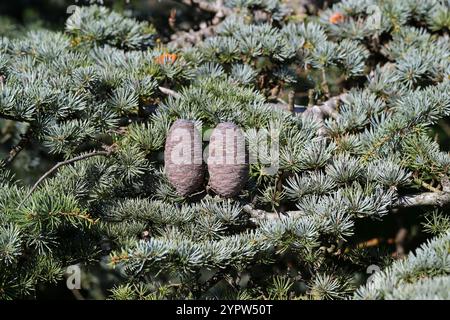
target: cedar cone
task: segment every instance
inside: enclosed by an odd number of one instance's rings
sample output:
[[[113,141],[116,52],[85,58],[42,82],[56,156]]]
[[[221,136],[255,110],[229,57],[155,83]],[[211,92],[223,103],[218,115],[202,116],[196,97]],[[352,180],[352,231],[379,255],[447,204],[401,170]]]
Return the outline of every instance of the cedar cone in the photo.
[[[218,125],[213,131],[210,138],[208,163],[209,177],[209,185],[214,192],[223,197],[229,198],[237,195],[242,189],[247,182],[249,169],[248,158],[245,143],[245,137],[240,128],[233,123],[229,122],[225,122]]]
[[[188,195],[199,189],[202,185],[204,178],[205,169],[202,160],[202,141],[200,133],[195,126],[193,121],[185,120],[177,120],[171,127],[168,133],[165,145],[164,157],[165,161],[165,170],[169,181],[176,189],[178,194],[182,196]]]

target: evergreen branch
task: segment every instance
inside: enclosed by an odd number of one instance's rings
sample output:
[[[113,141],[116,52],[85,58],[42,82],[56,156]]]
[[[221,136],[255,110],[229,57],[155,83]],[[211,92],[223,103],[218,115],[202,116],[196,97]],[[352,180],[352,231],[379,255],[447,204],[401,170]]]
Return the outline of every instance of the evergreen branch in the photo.
[[[75,217],[84,220],[90,224],[92,225],[93,224],[97,223],[99,220],[99,218],[95,219],[92,218],[88,213],[82,212],[58,212],[58,215],[69,217]]]
[[[71,164],[81,160],[96,156],[108,156],[112,154],[115,150],[115,146],[108,146],[107,150],[101,151],[95,151],[78,156],[71,159],[59,162],[50,169],[43,175],[38,179],[23,199],[19,205],[19,209],[23,204],[31,195],[46,178],[63,166]]]
[[[375,156],[376,152],[386,143],[391,139],[391,135],[385,135],[385,136],[374,144],[373,147],[370,148],[368,152],[367,152],[362,156],[362,160],[363,162],[367,162],[370,159]]]
[[[347,248],[342,242],[361,236],[355,219],[382,219],[418,206],[425,215],[424,232],[437,235],[449,231],[450,219],[434,207],[450,205],[450,184],[447,175],[450,157],[428,133],[427,128],[450,116],[449,55],[447,21],[448,3],[411,0],[406,7],[393,0],[379,7],[384,18],[377,32],[371,28],[369,3],[353,0],[337,2],[314,17],[296,16],[283,0],[178,0],[180,4],[202,15],[200,23],[187,32],[177,29],[175,8],[169,14],[172,52],[157,45],[155,27],[97,5],[78,7],[66,22],[66,33],[43,30],[0,39],[0,114],[17,124],[7,130],[19,137],[1,163],[17,161],[18,152],[27,152],[27,143],[40,142],[47,157],[57,153],[65,156],[24,190],[7,168],[0,168],[0,261],[0,298],[29,298],[40,283],[61,279],[65,261],[84,259],[88,268],[100,262],[102,252],[113,250],[110,265],[119,264],[123,282],[112,291],[114,299],[231,298],[295,298],[291,283],[303,278],[308,289],[298,298],[345,299],[354,289],[354,272],[370,262],[385,266],[392,254],[379,245],[397,246],[397,258],[404,253],[405,238],[419,240],[404,228],[407,217],[398,216],[400,230],[394,239],[374,234],[368,242]],[[281,170],[271,177],[261,166],[231,167],[226,182],[217,170],[204,166],[166,166],[172,132],[171,123],[176,119],[205,124],[208,129],[226,121],[245,129],[249,146],[267,161],[279,156]],[[373,277],[366,290],[359,291],[362,298],[449,297],[450,275],[447,271],[449,234],[444,239],[418,250],[409,261]],[[235,183],[241,197],[228,198],[219,191],[203,196],[215,179],[227,186]],[[322,98],[316,100],[316,90],[294,84],[304,81],[311,66]],[[113,149],[88,147],[112,139],[122,148],[107,158],[88,158],[109,155]],[[193,189],[184,202],[177,189],[182,184]],[[329,70],[338,75],[333,93]],[[165,107],[153,113],[157,100],[164,100]],[[278,97],[285,86],[299,90],[287,89],[285,101]],[[309,99],[304,106],[294,104],[298,97]],[[417,183],[417,191],[397,191]],[[375,257],[366,250],[373,245],[380,255]],[[286,254],[298,257],[285,266]],[[292,264],[299,276],[286,273]],[[198,173],[198,179],[190,180],[187,173]],[[273,107],[287,112],[271,112]],[[418,178],[433,177],[432,182]],[[282,266],[274,271],[271,264]]]
[[[391,209],[400,208],[407,208],[429,206],[443,206],[450,203],[450,192],[427,192],[418,194],[408,195],[403,196],[399,198],[397,202]],[[280,214],[276,212],[269,212],[261,209],[257,209],[253,208],[249,203],[243,207],[243,211],[250,215],[250,219],[253,223],[258,224],[266,220],[276,220],[280,218]],[[284,214],[291,217],[300,216],[303,212],[299,210],[285,212]]]
[[[414,178],[414,182],[419,185],[428,190],[434,192],[439,192],[441,191],[437,188],[436,188],[429,184],[418,178]]]

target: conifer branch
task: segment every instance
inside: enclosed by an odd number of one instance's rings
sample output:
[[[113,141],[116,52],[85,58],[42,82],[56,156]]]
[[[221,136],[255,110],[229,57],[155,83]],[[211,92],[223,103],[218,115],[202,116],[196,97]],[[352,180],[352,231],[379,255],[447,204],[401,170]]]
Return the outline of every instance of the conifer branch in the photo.
[[[275,0],[178,0],[201,15],[189,33],[177,29],[176,11],[170,7],[169,26],[154,26],[122,15],[101,5],[78,6],[66,21],[64,31],[37,30],[0,39],[0,118],[23,122],[7,128],[17,135],[28,130],[1,162],[12,162],[19,152],[27,153],[27,137],[38,144],[44,160],[55,154],[66,156],[24,190],[5,166],[0,169],[0,266],[0,299],[30,298],[38,286],[52,281],[61,273],[60,261],[83,260],[93,271],[103,255],[112,249],[110,264],[119,266],[124,276],[112,293],[112,299],[158,298],[169,299],[224,297],[245,298],[299,298],[288,288],[300,278],[308,282],[304,298],[347,299],[355,290],[348,280],[368,261],[358,246],[342,245],[347,240],[364,241],[357,219],[385,219],[387,214],[400,222],[398,228],[406,226],[400,220],[417,218],[396,214],[418,206],[417,214],[425,214],[424,231],[436,236],[450,230],[450,218],[438,206],[450,206],[450,183],[445,175],[450,165],[450,154],[429,136],[429,128],[450,116],[449,55],[446,15],[450,5],[443,2],[410,0],[405,7],[398,1],[378,7],[384,22],[374,30],[370,6],[359,1],[336,1],[313,17],[293,15],[288,2]],[[388,272],[376,273],[374,282],[356,294],[362,298],[448,297],[450,272],[441,268],[448,259],[449,233]],[[210,150],[221,141],[212,134],[225,126],[246,128],[245,138],[254,145],[260,160],[280,159],[276,177],[258,165],[227,163],[219,171],[213,161],[205,164],[170,164],[174,151],[201,150],[211,128]],[[396,246],[398,255],[403,254],[406,241],[419,239],[402,228],[395,239],[388,239],[385,245]],[[170,54],[157,43],[161,27],[173,33],[168,45],[181,49]],[[287,257],[294,254],[288,265],[298,271],[298,275],[272,270],[270,264],[285,264]],[[101,141],[113,141],[122,148],[112,155],[114,147],[91,150]],[[375,233],[363,246],[378,245],[385,237]],[[380,266],[391,253],[387,251],[369,261]],[[178,127],[193,129],[178,139]],[[301,83],[310,77],[318,91]],[[421,190],[401,191],[413,183],[419,185]],[[423,176],[439,178],[439,183],[419,180]],[[305,98],[305,106],[295,104],[294,98]],[[226,158],[239,148],[226,148]],[[164,107],[155,112],[159,100],[164,100]],[[196,138],[198,123],[206,124]],[[246,281],[251,281],[252,290],[244,290]],[[287,112],[270,112],[273,107]],[[90,150],[75,155],[73,150]]]
[[[418,178],[414,178],[414,182],[419,185],[428,190],[434,192],[438,192],[442,191],[437,188],[432,186],[431,184],[427,183],[424,181]]]
[[[38,187],[42,182],[56,171],[61,167],[67,165],[92,157],[99,156],[104,156],[106,157],[111,155],[115,150],[115,146],[107,146],[106,150],[98,151],[94,151],[89,153],[83,154],[73,158],[63,161],[59,162],[42,175],[35,183],[26,195],[21,202],[18,207],[20,208],[23,204],[32,194]]]
[[[450,203],[450,192],[441,192],[427,192],[418,194],[408,195],[403,196],[399,198],[397,202],[393,205],[391,209],[404,208],[420,207],[429,206],[437,206],[441,207]],[[271,212],[260,209],[256,209],[252,207],[252,205],[248,204],[243,207],[243,211],[250,215],[250,219],[253,223],[258,224],[265,220],[275,220],[280,218],[280,213],[275,212]],[[303,211],[296,210],[283,212],[286,216],[293,217],[301,215]]]

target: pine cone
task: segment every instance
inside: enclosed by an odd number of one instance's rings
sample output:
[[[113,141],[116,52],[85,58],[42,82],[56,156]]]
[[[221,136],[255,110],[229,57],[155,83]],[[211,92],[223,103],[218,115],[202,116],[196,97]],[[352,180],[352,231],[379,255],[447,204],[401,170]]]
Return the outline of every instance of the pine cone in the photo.
[[[205,168],[202,162],[202,140],[200,134],[195,126],[193,121],[185,120],[177,120],[170,129],[167,136],[164,153],[165,165],[165,170],[170,182],[176,189],[178,194],[182,196],[188,195],[199,189],[203,184]]]
[[[218,125],[213,131],[210,138],[208,164],[209,175],[210,175],[209,185],[214,192],[223,197],[232,197],[237,195],[242,189],[247,182],[249,169],[247,153],[245,142],[245,137],[241,129],[233,123],[229,122],[225,122]]]

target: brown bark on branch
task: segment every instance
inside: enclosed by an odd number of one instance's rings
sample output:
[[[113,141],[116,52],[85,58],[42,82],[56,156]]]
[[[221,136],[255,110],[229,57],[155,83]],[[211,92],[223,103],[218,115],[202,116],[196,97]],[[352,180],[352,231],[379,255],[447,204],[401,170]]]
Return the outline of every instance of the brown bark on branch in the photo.
[[[295,111],[292,113],[298,113],[302,110],[306,109],[300,116],[305,117],[311,116],[319,122],[320,126],[318,130],[318,135],[324,136],[326,132],[324,126],[324,118],[329,117],[335,119],[339,118],[339,114],[337,110],[338,106],[341,101],[345,100],[347,93],[343,93],[339,95],[331,98],[326,101],[320,105],[305,106],[295,105],[293,109]],[[292,111],[292,107],[287,103],[279,102],[281,103],[274,103],[271,105],[275,108],[278,108],[289,111]]]
[[[427,192],[418,194],[411,195],[407,195],[400,197],[396,203],[392,207],[392,209],[401,208],[406,208],[428,206],[443,206],[450,203],[450,192]],[[266,220],[274,220],[279,219],[279,214],[275,212],[270,212],[259,209],[255,209],[249,203],[243,207],[243,211],[250,215],[250,219],[253,223],[258,224]],[[293,217],[301,215],[303,211],[287,211],[285,214],[288,216]]]
[[[215,4],[204,1],[198,0],[182,0],[182,2],[188,5],[194,5],[203,10],[209,12],[215,13],[215,15],[211,22],[211,25],[207,26],[205,22],[202,27],[197,31],[192,30],[188,32],[183,32],[178,34],[174,34],[171,41],[167,45],[174,48],[178,48],[185,47],[190,44],[190,45],[194,45],[202,41],[204,38],[213,36],[216,32],[216,29],[222,20],[227,16],[233,13],[233,10],[224,6],[223,4],[223,0],[217,0]]]
[[[311,106],[313,107],[308,107],[306,111],[303,114],[303,116],[308,116],[306,115],[312,114],[320,119],[322,119],[325,117],[333,117],[331,118],[336,119],[339,117],[339,113],[337,112],[337,108],[340,102],[344,100],[348,94],[344,93],[337,96],[333,97],[326,101],[321,105]]]
[[[337,111],[338,104],[345,99],[348,93],[344,93],[337,96],[331,98],[320,105],[307,106],[307,107],[299,105],[294,105],[294,109],[295,113],[299,113],[301,109],[302,110],[306,109],[302,114],[303,118],[307,116],[312,115],[321,121],[326,117],[330,117],[336,120],[339,116],[339,113]],[[279,102],[281,103],[272,103],[273,107],[282,109],[289,110],[289,103]]]
[[[26,120],[19,117],[17,117],[12,115],[8,115],[3,113],[0,113],[0,118],[7,119],[5,120],[10,120],[20,122],[29,122],[27,121]]]
[[[396,205],[396,208],[403,208],[423,206],[442,206],[450,203],[450,192],[445,192],[439,191],[441,192],[428,192],[412,195],[406,195],[400,198],[399,199]]]
[[[167,44],[169,46],[173,48],[180,48],[185,47],[188,45],[194,45],[202,41],[204,38],[212,36],[215,34],[215,30],[217,27],[217,25],[213,25],[202,28],[197,31],[183,32],[181,34],[175,35],[175,38]]]
[[[33,132],[32,128],[28,128],[27,132],[26,133],[22,135],[20,140],[10,151],[5,161],[6,164],[10,164],[15,158],[26,146],[30,141],[32,137],[33,133]]]
[[[159,89],[161,92],[167,95],[175,97],[175,98],[180,96],[181,95],[177,92],[171,89],[163,87],[160,86]]]
[[[220,0],[215,3],[207,2],[209,1],[195,0],[181,0],[181,2],[187,5],[192,6],[198,7],[200,9],[206,12],[215,13],[216,15],[220,15],[222,17],[228,15],[230,15],[233,11],[232,9],[228,8],[223,5],[223,1]]]

